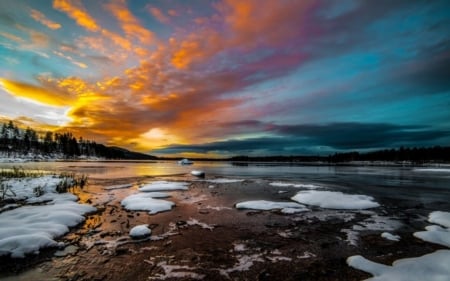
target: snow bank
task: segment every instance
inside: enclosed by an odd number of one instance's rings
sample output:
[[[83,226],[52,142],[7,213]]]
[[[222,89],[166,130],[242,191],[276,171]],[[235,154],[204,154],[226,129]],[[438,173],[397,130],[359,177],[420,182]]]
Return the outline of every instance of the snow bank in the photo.
[[[442,225],[443,227],[436,225],[427,226],[426,231],[416,232],[413,235],[418,238],[428,242],[434,243],[450,247],[450,212],[445,212],[438,211],[430,213],[428,221],[434,223]]]
[[[121,203],[127,210],[142,211],[149,211],[149,214],[155,214],[159,212],[168,211],[175,205],[173,202],[168,201],[154,198],[152,193],[137,193],[139,194],[134,194],[127,197],[122,200]]]
[[[142,238],[147,237],[151,235],[151,229],[148,228],[148,224],[143,224],[145,225],[139,225],[134,227],[130,230],[129,235],[133,238]]]
[[[39,253],[39,249],[45,247],[50,247],[59,245],[53,238],[61,236],[69,231],[69,227],[73,227],[85,220],[83,215],[96,210],[93,206],[80,204],[70,201],[59,201],[51,205],[33,206],[27,206],[4,212],[0,214],[0,255],[10,255],[16,258],[21,258],[28,253]]]
[[[364,195],[355,195],[345,194],[341,192],[327,191],[321,191],[310,190],[306,191],[301,191],[291,198],[293,200],[305,204],[318,206],[323,208],[338,209],[365,209],[378,207],[380,205],[376,202],[374,202],[372,197]]]
[[[174,182],[160,181],[156,181],[146,184],[139,188],[139,191],[145,192],[160,191],[183,190],[187,190],[188,188],[189,183],[183,182]]]
[[[352,267],[369,273],[375,276],[374,278],[366,279],[380,281],[384,280],[388,281],[392,280],[401,281],[420,281],[424,280],[431,281],[437,281],[450,280],[450,250],[440,250],[433,253],[418,257],[413,258],[401,259],[394,262],[392,266],[388,266],[370,261],[361,256],[352,256],[347,259],[347,264]]]
[[[277,202],[262,200],[256,200],[254,201],[246,201],[238,203],[235,205],[237,209],[246,209],[263,210],[282,209],[281,211],[284,213],[291,214],[297,212],[307,211],[308,209],[304,206],[300,204],[292,202]]]
[[[4,211],[0,213],[0,256],[5,255],[10,255],[15,258],[21,258],[30,253],[39,253],[39,249],[46,247],[60,246],[54,239],[68,232],[69,228],[77,225],[85,220],[84,214],[97,210],[92,206],[76,203],[77,199],[75,195],[68,193],[56,193],[56,186],[62,179],[58,177],[50,175],[33,178],[8,179],[2,183],[9,187],[9,192],[4,197],[17,200],[25,200],[26,203],[46,203],[46,205],[30,206],[24,206],[14,205],[15,209],[11,210],[3,209]]]
[[[63,179],[53,175],[46,175],[41,177],[31,178],[13,178],[3,181],[3,185],[8,186],[10,190],[5,194],[5,198],[9,199],[20,200],[37,200],[29,203],[36,203],[39,199],[30,199],[39,197],[37,193],[35,193],[35,189],[39,189],[40,192],[44,195],[50,193],[49,201],[56,192],[56,187]]]

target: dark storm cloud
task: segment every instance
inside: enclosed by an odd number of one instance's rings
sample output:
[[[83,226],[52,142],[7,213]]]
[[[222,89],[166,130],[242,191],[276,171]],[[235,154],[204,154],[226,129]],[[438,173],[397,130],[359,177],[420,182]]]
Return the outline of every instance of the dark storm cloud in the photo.
[[[413,145],[426,145],[431,142],[444,138],[450,138],[450,132],[438,130],[422,126],[402,126],[384,123],[375,124],[353,123],[332,123],[334,124],[317,125],[311,124],[287,126],[280,126],[272,125],[272,133],[276,134],[276,137],[264,137],[239,140],[234,139],[225,141],[214,142],[195,145],[172,145],[164,149],[152,151],[155,153],[176,153],[191,152],[202,153],[213,152],[227,154],[242,154],[256,152],[270,154],[322,153],[314,150],[310,148],[321,146],[331,148],[327,151],[336,150],[345,150],[372,149]],[[253,121],[241,122],[240,125],[244,124],[253,125]]]
[[[446,131],[435,130],[421,126],[403,126],[385,123],[331,123],[333,124],[318,125],[312,124],[306,125],[280,126],[275,129],[280,134],[297,138],[303,138],[312,144],[316,144],[344,150],[351,149],[365,149],[385,147],[392,147],[398,145],[415,144],[423,142],[431,141],[450,136],[450,132]]]

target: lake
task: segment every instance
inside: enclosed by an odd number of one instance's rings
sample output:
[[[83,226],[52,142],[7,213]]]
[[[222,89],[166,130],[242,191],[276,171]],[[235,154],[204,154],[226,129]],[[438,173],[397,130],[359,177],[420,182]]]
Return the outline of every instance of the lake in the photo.
[[[87,162],[37,162],[15,163],[1,163],[0,168],[22,167],[25,169],[55,172],[71,172],[88,175],[92,179],[115,179],[132,178],[146,176],[156,177],[165,176],[181,176],[186,175],[190,178],[189,172],[193,170],[201,170],[205,172],[207,177],[222,177],[248,179],[261,179],[310,183],[323,185],[329,188],[352,193],[361,193],[381,199],[415,200],[427,205],[439,202],[446,210],[450,210],[450,167],[446,166],[439,168],[434,167],[388,166],[358,166],[294,165],[279,163],[246,163],[235,164],[228,162],[197,162],[192,165],[180,165],[175,161],[105,161],[97,162],[89,161]]]

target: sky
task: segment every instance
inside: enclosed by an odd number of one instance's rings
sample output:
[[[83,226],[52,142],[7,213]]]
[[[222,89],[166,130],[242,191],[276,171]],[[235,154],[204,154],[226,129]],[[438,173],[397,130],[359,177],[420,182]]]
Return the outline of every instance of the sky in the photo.
[[[327,1],[301,0],[195,0],[189,1],[161,0],[143,1],[24,0],[6,1],[0,2],[0,120],[12,120],[39,130],[70,131],[75,135],[98,142],[160,156],[194,156],[219,157],[237,155],[323,155],[336,152],[374,150],[404,146],[417,147],[450,144],[450,1],[378,0],[331,0]]]

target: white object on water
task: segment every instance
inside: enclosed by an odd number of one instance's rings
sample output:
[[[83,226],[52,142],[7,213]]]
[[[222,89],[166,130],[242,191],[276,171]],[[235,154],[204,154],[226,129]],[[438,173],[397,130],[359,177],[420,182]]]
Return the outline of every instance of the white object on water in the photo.
[[[198,177],[203,177],[205,176],[205,172],[203,171],[198,170],[194,170],[190,172],[192,173],[191,174]]]
[[[151,229],[149,229],[147,224],[142,224],[144,225],[139,225],[134,227],[130,230],[129,235],[133,238],[143,238],[147,237],[151,235]]]
[[[179,161],[178,160],[178,164],[183,165],[190,165],[194,163],[188,159],[185,158],[183,159]]]

